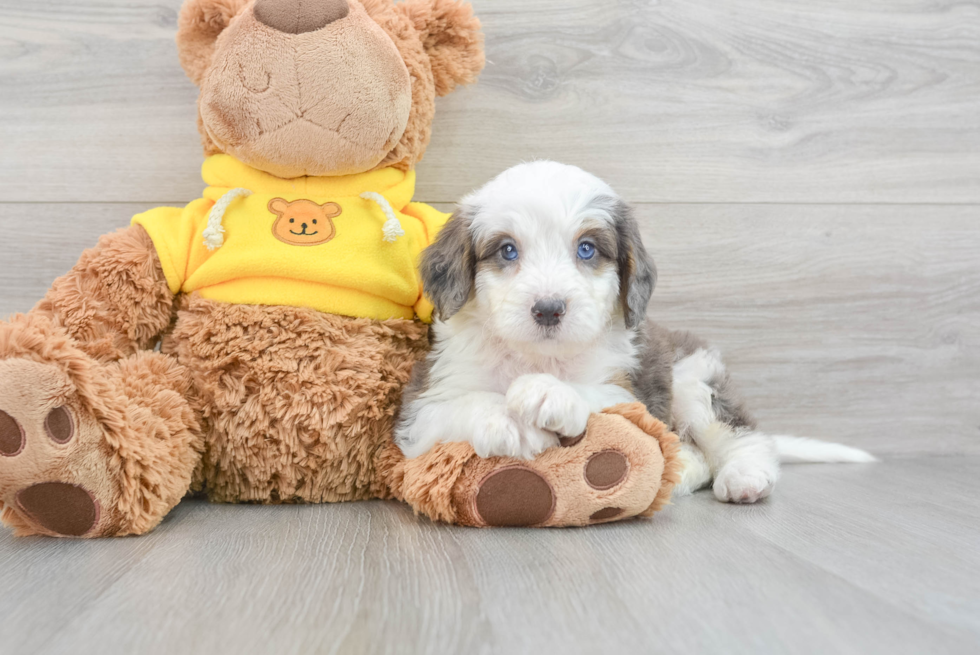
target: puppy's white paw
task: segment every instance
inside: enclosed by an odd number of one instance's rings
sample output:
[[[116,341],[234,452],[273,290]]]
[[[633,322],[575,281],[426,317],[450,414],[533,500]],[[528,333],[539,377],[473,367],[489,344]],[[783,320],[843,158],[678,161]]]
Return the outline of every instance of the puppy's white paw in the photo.
[[[472,437],[471,442],[477,455],[483,458],[498,456],[518,456],[521,451],[521,432],[519,424],[509,416],[502,407],[500,411],[490,413],[478,427]]]
[[[502,405],[500,411],[491,413],[478,428],[471,441],[477,455],[483,458],[501,456],[531,459],[548,448],[559,445],[555,434],[540,430],[532,426],[523,424],[509,415]]]
[[[738,503],[754,503],[770,495],[776,482],[777,473],[769,470],[757,462],[742,460],[736,460],[730,462],[723,467],[715,478],[713,489],[715,495],[720,501]]]
[[[539,454],[549,448],[556,447],[560,444],[556,433],[541,429],[528,425],[521,425],[522,447],[521,453],[519,457],[529,460],[533,459]]]
[[[507,405],[510,412],[529,425],[539,429],[557,433],[562,436],[576,437],[585,432],[590,413],[588,405],[573,388],[551,375],[543,374],[532,374],[519,377],[511,385],[507,393]]]

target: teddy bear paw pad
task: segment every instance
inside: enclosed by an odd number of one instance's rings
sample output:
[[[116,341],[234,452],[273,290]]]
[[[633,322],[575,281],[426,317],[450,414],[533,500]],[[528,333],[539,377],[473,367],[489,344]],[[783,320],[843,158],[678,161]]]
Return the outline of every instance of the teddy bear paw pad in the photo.
[[[498,527],[526,527],[542,524],[552,517],[555,507],[555,495],[551,486],[543,476],[530,469],[522,467],[511,467],[492,472],[482,482],[476,497],[476,509],[486,525]]]
[[[629,461],[625,455],[619,452],[611,450],[605,450],[592,455],[586,463],[584,475],[587,483],[595,490],[608,490],[621,484],[627,477],[629,470]]]
[[[16,493],[17,505],[27,518],[47,531],[59,535],[71,537],[80,537],[86,535],[98,524],[100,511],[98,502],[91,494],[80,486],[59,482],[46,482],[33,485]]]
[[[53,409],[46,415],[44,423],[45,431],[50,438],[57,443],[62,445],[68,443],[74,435],[74,421],[71,414],[67,408],[62,406]]]
[[[14,457],[21,453],[26,442],[26,436],[19,422],[7,413],[0,409],[0,456],[9,457]]]

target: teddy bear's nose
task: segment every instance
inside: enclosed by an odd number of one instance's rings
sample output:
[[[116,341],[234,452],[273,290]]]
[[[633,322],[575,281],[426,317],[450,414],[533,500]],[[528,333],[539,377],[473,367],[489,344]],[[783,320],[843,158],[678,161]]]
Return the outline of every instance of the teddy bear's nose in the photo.
[[[257,20],[270,27],[288,34],[301,34],[318,30],[335,21],[347,16],[349,9],[348,0],[257,0],[254,9],[254,14]]]

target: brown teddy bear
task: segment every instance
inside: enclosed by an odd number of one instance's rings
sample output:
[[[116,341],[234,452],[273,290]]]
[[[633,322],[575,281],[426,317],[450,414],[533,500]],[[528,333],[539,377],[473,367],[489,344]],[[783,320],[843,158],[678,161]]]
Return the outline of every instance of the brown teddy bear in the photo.
[[[406,462],[391,441],[394,414],[413,365],[425,354],[432,309],[421,290],[415,261],[446,221],[446,215],[413,201],[415,166],[429,141],[435,98],[475,79],[485,62],[478,22],[467,4],[448,0],[187,0],[181,12],[177,40],[181,63],[200,89],[199,126],[206,155],[204,196],[183,208],[158,208],[135,217],[130,227],[103,237],[31,312],[0,324],[0,505],[3,522],[20,534],[83,537],[135,535],[150,531],[190,490],[205,490],[214,502],[328,502],[398,496],[434,519],[471,525],[578,525],[651,513],[666,500],[677,474],[676,438],[638,406],[623,406],[592,418],[585,438],[527,462],[476,458],[468,444],[442,444],[423,457]]]

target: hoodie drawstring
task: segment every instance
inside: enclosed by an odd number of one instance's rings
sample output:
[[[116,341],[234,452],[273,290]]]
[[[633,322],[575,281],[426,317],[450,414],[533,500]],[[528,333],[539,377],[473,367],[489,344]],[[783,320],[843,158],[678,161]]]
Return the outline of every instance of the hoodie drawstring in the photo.
[[[246,197],[252,195],[252,191],[242,188],[236,188],[229,191],[220,198],[211,209],[208,219],[208,227],[203,231],[204,243],[208,250],[213,251],[222,246],[224,239],[223,235],[225,231],[222,225],[223,218],[230,204],[239,197]]]
[[[374,192],[365,192],[360,195],[361,198],[372,201],[379,205],[387,219],[383,227],[383,240],[389,243],[393,243],[400,237],[406,234],[400,222],[389,203],[381,194]]]

